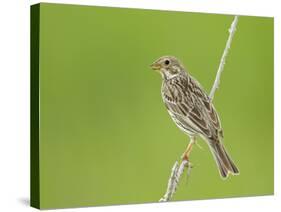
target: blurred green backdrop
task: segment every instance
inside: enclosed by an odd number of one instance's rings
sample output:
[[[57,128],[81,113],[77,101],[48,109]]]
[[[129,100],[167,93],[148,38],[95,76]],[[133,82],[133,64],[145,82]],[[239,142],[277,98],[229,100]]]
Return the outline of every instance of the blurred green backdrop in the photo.
[[[212,85],[228,35],[228,29],[234,16],[223,15],[177,12],[50,4],[42,3],[40,11],[40,195],[42,208],[53,208],[132,203],[155,202],[164,194],[172,166],[181,155],[188,143],[188,138],[172,122],[165,108],[160,95],[161,77],[148,67],[154,60],[163,55],[173,55],[181,59],[191,74],[198,79],[208,92]],[[221,80],[220,87],[215,96],[215,105],[220,115],[224,130],[226,147],[240,169],[241,174],[223,181],[220,177],[214,161],[207,145],[200,140],[203,150],[195,147],[190,158],[194,165],[188,184],[183,178],[173,200],[185,200],[273,194],[273,18],[247,17],[242,16],[239,20],[238,26]]]

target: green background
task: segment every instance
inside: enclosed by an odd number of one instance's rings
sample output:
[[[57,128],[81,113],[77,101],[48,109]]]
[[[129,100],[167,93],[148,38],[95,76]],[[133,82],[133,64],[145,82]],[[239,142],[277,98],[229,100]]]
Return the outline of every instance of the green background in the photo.
[[[53,208],[132,203],[157,202],[165,192],[172,165],[181,155],[188,143],[188,138],[172,122],[165,108],[160,95],[161,79],[160,75],[150,69],[149,65],[161,55],[173,55],[181,59],[187,69],[203,86],[208,93],[212,85],[228,35],[228,29],[234,16],[194,13],[112,8],[50,4],[41,4],[40,11],[40,203],[42,208]],[[188,182],[183,178],[173,200],[185,200],[273,194],[273,18],[251,17],[242,16],[239,20],[238,26],[214,102],[221,119],[225,137],[224,142],[230,154],[239,168],[241,174],[223,181],[220,177],[214,161],[207,145],[201,139],[199,143],[203,149],[195,147],[190,158],[194,166]]]

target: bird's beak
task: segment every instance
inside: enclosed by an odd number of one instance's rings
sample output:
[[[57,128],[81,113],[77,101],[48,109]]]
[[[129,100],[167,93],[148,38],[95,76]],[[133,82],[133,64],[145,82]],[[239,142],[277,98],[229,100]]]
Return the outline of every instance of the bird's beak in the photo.
[[[154,70],[160,70],[161,68],[160,64],[156,63],[154,63],[149,66]]]

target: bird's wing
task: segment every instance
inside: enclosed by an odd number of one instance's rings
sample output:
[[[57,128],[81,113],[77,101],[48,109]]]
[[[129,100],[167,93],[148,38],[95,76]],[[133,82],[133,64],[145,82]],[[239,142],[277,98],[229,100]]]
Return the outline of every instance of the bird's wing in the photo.
[[[211,100],[199,83],[194,78],[190,77],[190,89],[194,92],[190,91],[195,94],[196,102],[198,102],[199,109],[205,114],[205,120],[209,123],[210,127],[214,129],[216,134],[219,133],[220,136],[223,137],[223,133],[221,128],[221,124],[217,113],[214,106],[211,101]]]
[[[194,79],[186,77],[178,77],[165,82],[162,88],[162,96],[165,104],[170,114],[173,116],[177,123],[179,125],[183,128],[193,132],[201,134],[207,137],[211,137],[216,136],[218,132],[216,129],[220,129],[220,125],[217,114],[212,105],[210,101],[208,96],[200,86]]]

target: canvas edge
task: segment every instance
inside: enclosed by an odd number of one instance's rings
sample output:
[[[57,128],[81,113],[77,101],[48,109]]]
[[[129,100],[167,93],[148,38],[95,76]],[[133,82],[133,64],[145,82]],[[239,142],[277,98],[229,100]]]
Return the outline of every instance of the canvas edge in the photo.
[[[40,209],[40,178],[39,148],[39,54],[40,24],[40,4],[34,4],[36,5],[31,5],[30,10],[30,206]]]

